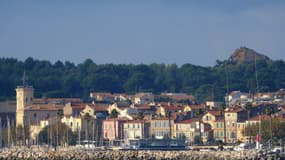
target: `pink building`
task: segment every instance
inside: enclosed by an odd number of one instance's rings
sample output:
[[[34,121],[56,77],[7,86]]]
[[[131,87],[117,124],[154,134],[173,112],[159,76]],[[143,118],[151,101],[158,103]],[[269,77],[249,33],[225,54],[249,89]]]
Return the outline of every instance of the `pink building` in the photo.
[[[103,121],[103,131],[104,139],[106,139],[112,141],[118,139],[123,139],[124,135],[123,130],[123,125],[126,120],[122,119],[107,119]]]

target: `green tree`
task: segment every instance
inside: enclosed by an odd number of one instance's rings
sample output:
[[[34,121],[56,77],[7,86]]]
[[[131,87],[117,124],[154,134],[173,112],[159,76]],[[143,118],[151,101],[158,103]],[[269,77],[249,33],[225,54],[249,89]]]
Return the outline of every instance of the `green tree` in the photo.
[[[169,131],[169,138],[173,138],[171,136],[172,131],[171,133],[171,116],[172,112],[171,111],[167,111],[166,114],[167,119],[168,117]]]
[[[144,112],[142,111],[140,111],[138,112],[136,117],[138,118],[136,119],[143,120],[144,118]]]
[[[113,118],[114,127],[115,135],[115,140],[117,137],[116,124],[116,118],[118,117],[118,113],[116,109],[114,109],[111,111],[110,118]]]

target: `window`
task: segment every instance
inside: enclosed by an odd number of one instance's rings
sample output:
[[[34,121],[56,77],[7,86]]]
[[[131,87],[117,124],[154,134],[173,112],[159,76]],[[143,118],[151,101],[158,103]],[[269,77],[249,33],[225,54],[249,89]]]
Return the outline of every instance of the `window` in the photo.
[[[169,127],[169,122],[167,121],[164,122],[164,127]]]

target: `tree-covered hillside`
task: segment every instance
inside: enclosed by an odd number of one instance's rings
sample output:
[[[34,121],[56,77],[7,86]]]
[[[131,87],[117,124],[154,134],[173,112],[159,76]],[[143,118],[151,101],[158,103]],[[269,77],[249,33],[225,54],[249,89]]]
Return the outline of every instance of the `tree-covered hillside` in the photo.
[[[90,59],[85,60],[83,63],[76,65],[70,62],[64,62],[58,61],[53,64],[48,61],[42,61],[31,58],[27,58],[24,62],[13,58],[0,58],[0,94],[1,100],[15,98],[15,87],[22,84],[23,73],[25,69],[27,83],[34,86],[36,97],[79,97],[87,99],[90,91],[120,93],[124,92],[131,93],[142,91],[148,91],[156,93],[167,92],[182,92],[194,95],[200,101],[213,98],[218,100],[222,100],[227,91],[227,83],[229,91],[236,90],[247,92],[255,92],[256,87],[255,68],[255,63],[240,64],[238,65],[230,63],[230,61],[217,61],[217,65],[213,67],[205,67],[188,64],[180,66],[173,64],[168,65],[162,64],[152,64],[148,65],[142,64],[135,65],[131,64],[106,64],[100,65],[96,64]],[[259,87],[259,91],[275,91],[281,88],[285,88],[285,61],[258,61],[256,65]]]

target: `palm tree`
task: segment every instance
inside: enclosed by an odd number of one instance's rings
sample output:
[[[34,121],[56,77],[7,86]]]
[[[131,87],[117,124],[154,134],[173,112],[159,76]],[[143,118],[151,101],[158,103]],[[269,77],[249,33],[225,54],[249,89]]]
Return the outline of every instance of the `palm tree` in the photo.
[[[250,113],[252,109],[252,103],[248,102],[247,102],[244,107],[246,109],[247,113],[247,120],[251,119],[250,118]],[[250,137],[249,140],[250,145],[251,143],[251,125],[249,122],[249,130],[247,132]]]
[[[201,124],[201,119],[203,115],[203,112],[201,108],[197,110],[196,111],[196,116],[198,116],[199,122],[199,142],[202,143],[202,137]]]
[[[87,139],[88,141],[88,147],[89,149],[89,124],[91,117],[89,113],[88,112],[84,114],[84,118],[86,121],[86,126],[85,139]]]
[[[62,109],[58,109],[57,111],[56,118],[56,123],[57,129],[56,127],[57,131],[57,138],[56,136],[57,140],[55,150],[58,145],[59,143],[59,133],[58,132],[59,128],[58,130],[59,125],[61,122],[61,118],[63,115],[63,110]]]
[[[144,112],[140,111],[137,113],[137,119],[142,120],[144,119]]]
[[[117,135],[116,132],[117,132],[116,129],[116,124],[115,120],[118,116],[118,113],[116,109],[114,109],[111,111],[110,118],[113,118],[114,122],[114,128],[115,136],[115,140],[117,138],[116,135]]]
[[[221,112],[222,110],[222,115],[224,115],[223,121],[224,125],[224,143],[226,143],[226,125],[225,114],[226,104],[224,103],[220,106],[222,106],[221,110],[222,108]]]
[[[171,115],[171,111],[167,111],[166,114],[167,119],[168,117],[169,129],[169,138],[171,138],[171,121],[170,123]]]
[[[35,113],[33,114],[34,120],[36,123],[36,125],[38,125],[37,116],[37,114]],[[38,135],[37,133],[36,140],[36,145],[38,145]]]

